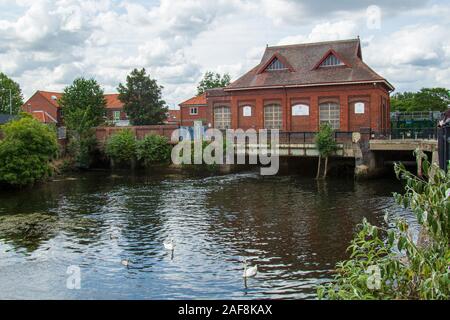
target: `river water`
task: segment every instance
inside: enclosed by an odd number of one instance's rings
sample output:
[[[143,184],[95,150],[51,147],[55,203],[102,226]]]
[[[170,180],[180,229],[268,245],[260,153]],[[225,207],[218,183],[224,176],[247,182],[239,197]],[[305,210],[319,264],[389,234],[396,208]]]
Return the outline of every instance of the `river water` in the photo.
[[[358,182],[348,179],[333,179],[319,183],[312,179],[293,175],[269,177],[262,177],[253,172],[216,176],[201,177],[193,175],[161,172],[148,175],[134,175],[102,173],[87,173],[61,178],[31,189],[0,192],[0,299],[256,299],[263,298],[286,299],[315,299],[317,284],[330,280],[335,263],[348,257],[347,248],[357,225],[365,218],[377,225],[383,225],[385,211],[389,210],[393,215],[410,218],[410,214],[394,204],[391,194],[402,190],[401,184],[392,179]],[[258,275],[244,283],[242,276],[244,258],[251,265],[258,264]],[[164,249],[163,242],[172,237],[176,245],[173,255]],[[80,289],[71,289],[76,281],[80,270]],[[121,264],[122,260],[129,260],[129,268]]]

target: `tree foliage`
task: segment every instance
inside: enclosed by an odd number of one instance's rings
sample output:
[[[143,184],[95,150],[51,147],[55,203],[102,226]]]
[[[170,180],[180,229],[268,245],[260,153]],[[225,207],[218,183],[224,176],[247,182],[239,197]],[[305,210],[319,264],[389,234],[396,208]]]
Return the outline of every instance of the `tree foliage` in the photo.
[[[10,89],[11,91],[11,98],[12,114],[18,114],[23,103],[23,96],[19,84],[15,82],[6,75],[0,72],[0,113],[4,113],[9,114],[10,112]]]
[[[56,132],[49,127],[29,117],[24,117],[10,122],[0,127],[4,137],[0,142],[0,182],[20,186],[32,184],[46,178],[52,174],[50,162],[57,154],[58,148]]]
[[[325,123],[320,126],[320,129],[315,138],[315,142],[320,155],[320,156],[325,158],[331,155],[337,149],[337,145],[335,140],[334,137],[334,132],[332,128],[328,123]]]
[[[136,156],[136,140],[135,136],[131,130],[125,129],[118,132],[112,135],[107,141],[105,147],[105,152],[107,156],[115,162],[119,164],[127,164],[134,160]]]
[[[126,79],[126,84],[118,84],[119,99],[124,103],[124,110],[127,114],[132,125],[150,125],[161,124],[166,118],[167,109],[165,101],[162,98],[162,91],[163,87],[158,85],[156,80],[153,79],[147,74],[145,69],[138,70],[134,69]]]
[[[68,129],[82,135],[83,132],[99,125],[104,121],[106,110],[106,102],[103,89],[102,89],[95,79],[89,79],[79,78],[74,80],[73,84],[65,88],[62,97],[57,101],[63,110],[64,118],[64,122]]]
[[[65,88],[62,97],[57,101],[63,110],[64,118],[64,122],[68,130],[69,136],[69,151],[74,159],[76,168],[89,168],[91,161],[91,156],[96,146],[95,136],[93,130],[93,128],[103,123],[106,111],[106,101],[104,96],[104,92],[98,83],[93,79],[78,78],[74,80],[73,84]]]
[[[171,151],[172,149],[167,138],[163,136],[155,135],[148,135],[143,139],[137,142],[137,146],[136,151],[137,155],[137,159],[142,162],[144,166],[148,167],[156,163],[166,163],[170,161],[171,157]]]
[[[401,111],[405,112],[422,111],[444,111],[448,109],[450,105],[450,91],[444,88],[424,88],[417,92],[409,92],[397,93],[392,96],[391,101],[391,105],[392,111]]]
[[[197,88],[198,92],[198,95],[205,93],[207,89],[220,88],[221,88],[225,87],[229,85],[231,81],[231,79],[230,75],[226,73],[227,74],[221,75],[221,74],[208,71],[209,72],[206,72],[203,78],[200,82]]]
[[[430,165],[428,161],[423,161],[423,167],[426,174],[424,179],[417,177],[405,170],[404,165],[395,165],[396,175],[406,181],[405,195],[394,194],[396,201],[400,204],[414,212],[421,227],[419,240],[415,241],[407,222],[401,219],[397,220],[394,227],[387,229],[371,225],[365,220],[349,248],[351,255],[349,260],[337,264],[337,273],[333,282],[327,285],[319,287],[318,292],[320,298],[335,299],[441,299],[446,300],[450,298],[449,275],[448,269],[450,260],[449,243],[450,184],[450,173],[446,173],[435,165]]]

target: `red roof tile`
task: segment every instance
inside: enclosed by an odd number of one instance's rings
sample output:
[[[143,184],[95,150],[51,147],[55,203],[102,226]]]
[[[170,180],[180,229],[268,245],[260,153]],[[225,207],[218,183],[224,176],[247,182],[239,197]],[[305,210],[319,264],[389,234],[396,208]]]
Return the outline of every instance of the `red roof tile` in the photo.
[[[204,94],[194,97],[181,103],[180,106],[182,105],[185,106],[189,105],[194,106],[192,105],[198,106],[207,105],[206,93],[205,92]]]
[[[106,103],[106,108],[109,109],[121,109],[123,108],[123,104],[119,99],[119,94],[105,94]],[[58,104],[57,100],[61,98],[62,94],[62,93],[58,92],[44,91],[38,91],[38,93],[42,95],[45,98],[53,105],[58,108],[59,108],[59,104]]]

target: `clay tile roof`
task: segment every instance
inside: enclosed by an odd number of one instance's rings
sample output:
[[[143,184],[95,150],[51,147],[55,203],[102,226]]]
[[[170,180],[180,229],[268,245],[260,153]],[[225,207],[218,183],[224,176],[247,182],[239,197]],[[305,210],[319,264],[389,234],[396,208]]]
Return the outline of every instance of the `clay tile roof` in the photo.
[[[47,99],[50,103],[56,107],[60,107],[59,106],[56,100],[53,98],[56,97],[56,99],[58,99],[62,96],[62,93],[57,92],[43,91],[38,91],[43,97]]]
[[[107,102],[106,108],[111,109],[122,109],[124,104],[119,100],[119,94],[105,94],[105,98]]]
[[[119,94],[105,94],[105,98],[107,103],[106,108],[111,109],[121,109],[123,108],[123,104],[119,99]],[[60,97],[61,99],[62,93],[58,92],[44,91],[38,91],[38,93],[42,95],[45,98],[53,105],[59,109],[59,105],[57,101]],[[56,97],[56,100],[52,97]]]
[[[273,87],[280,86],[304,86],[331,83],[342,83],[371,81],[384,82],[389,86],[393,88],[384,78],[379,75],[363,62],[361,52],[360,39],[345,40],[302,44],[281,46],[267,47],[259,65],[255,67],[243,76],[226,87],[224,91],[236,89]],[[275,56],[282,57],[289,63],[293,70],[271,71],[262,72],[264,68]],[[334,52],[345,62],[344,66],[317,68],[319,62],[330,53]]]
[[[203,94],[192,98],[185,101],[180,104],[181,107],[181,105],[186,106],[190,105],[193,106],[198,106],[207,105],[206,93],[203,93]]]

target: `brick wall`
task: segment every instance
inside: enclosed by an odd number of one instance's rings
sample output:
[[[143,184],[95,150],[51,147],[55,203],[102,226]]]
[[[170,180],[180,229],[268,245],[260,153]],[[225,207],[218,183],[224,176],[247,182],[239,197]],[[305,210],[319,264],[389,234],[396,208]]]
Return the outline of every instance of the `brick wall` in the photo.
[[[215,107],[224,106],[230,107],[232,115],[232,128],[239,128],[246,129],[251,128],[260,129],[264,128],[264,106],[271,103],[276,103],[281,106],[283,123],[282,130],[293,132],[316,132],[319,128],[319,104],[323,102],[334,102],[340,105],[340,131],[358,131],[362,128],[370,128],[377,132],[383,132],[389,128],[389,120],[390,106],[389,93],[383,85],[365,84],[367,85],[345,85],[322,87],[275,89],[267,89],[225,92],[221,94],[208,95],[208,121],[214,126],[213,111]],[[304,104],[309,106],[309,115],[296,116],[292,115],[292,108],[293,104]],[[252,117],[243,117],[242,110],[242,105],[252,105]],[[364,103],[364,114],[355,114],[355,104],[358,102]]]
[[[181,126],[192,126],[194,125],[194,121],[198,121],[202,120],[208,124],[209,115],[208,112],[208,107],[206,106],[184,105],[180,105],[180,110]],[[191,115],[190,113],[190,109],[195,106],[198,110],[198,114],[196,115]]]
[[[144,126],[122,127],[100,127],[96,128],[96,138],[99,143],[103,143],[112,135],[122,130],[127,129],[131,130],[135,135],[137,139],[142,139],[148,135],[159,135],[164,136],[170,139],[172,134],[174,130],[178,129],[178,125],[153,125],[151,126]]]

